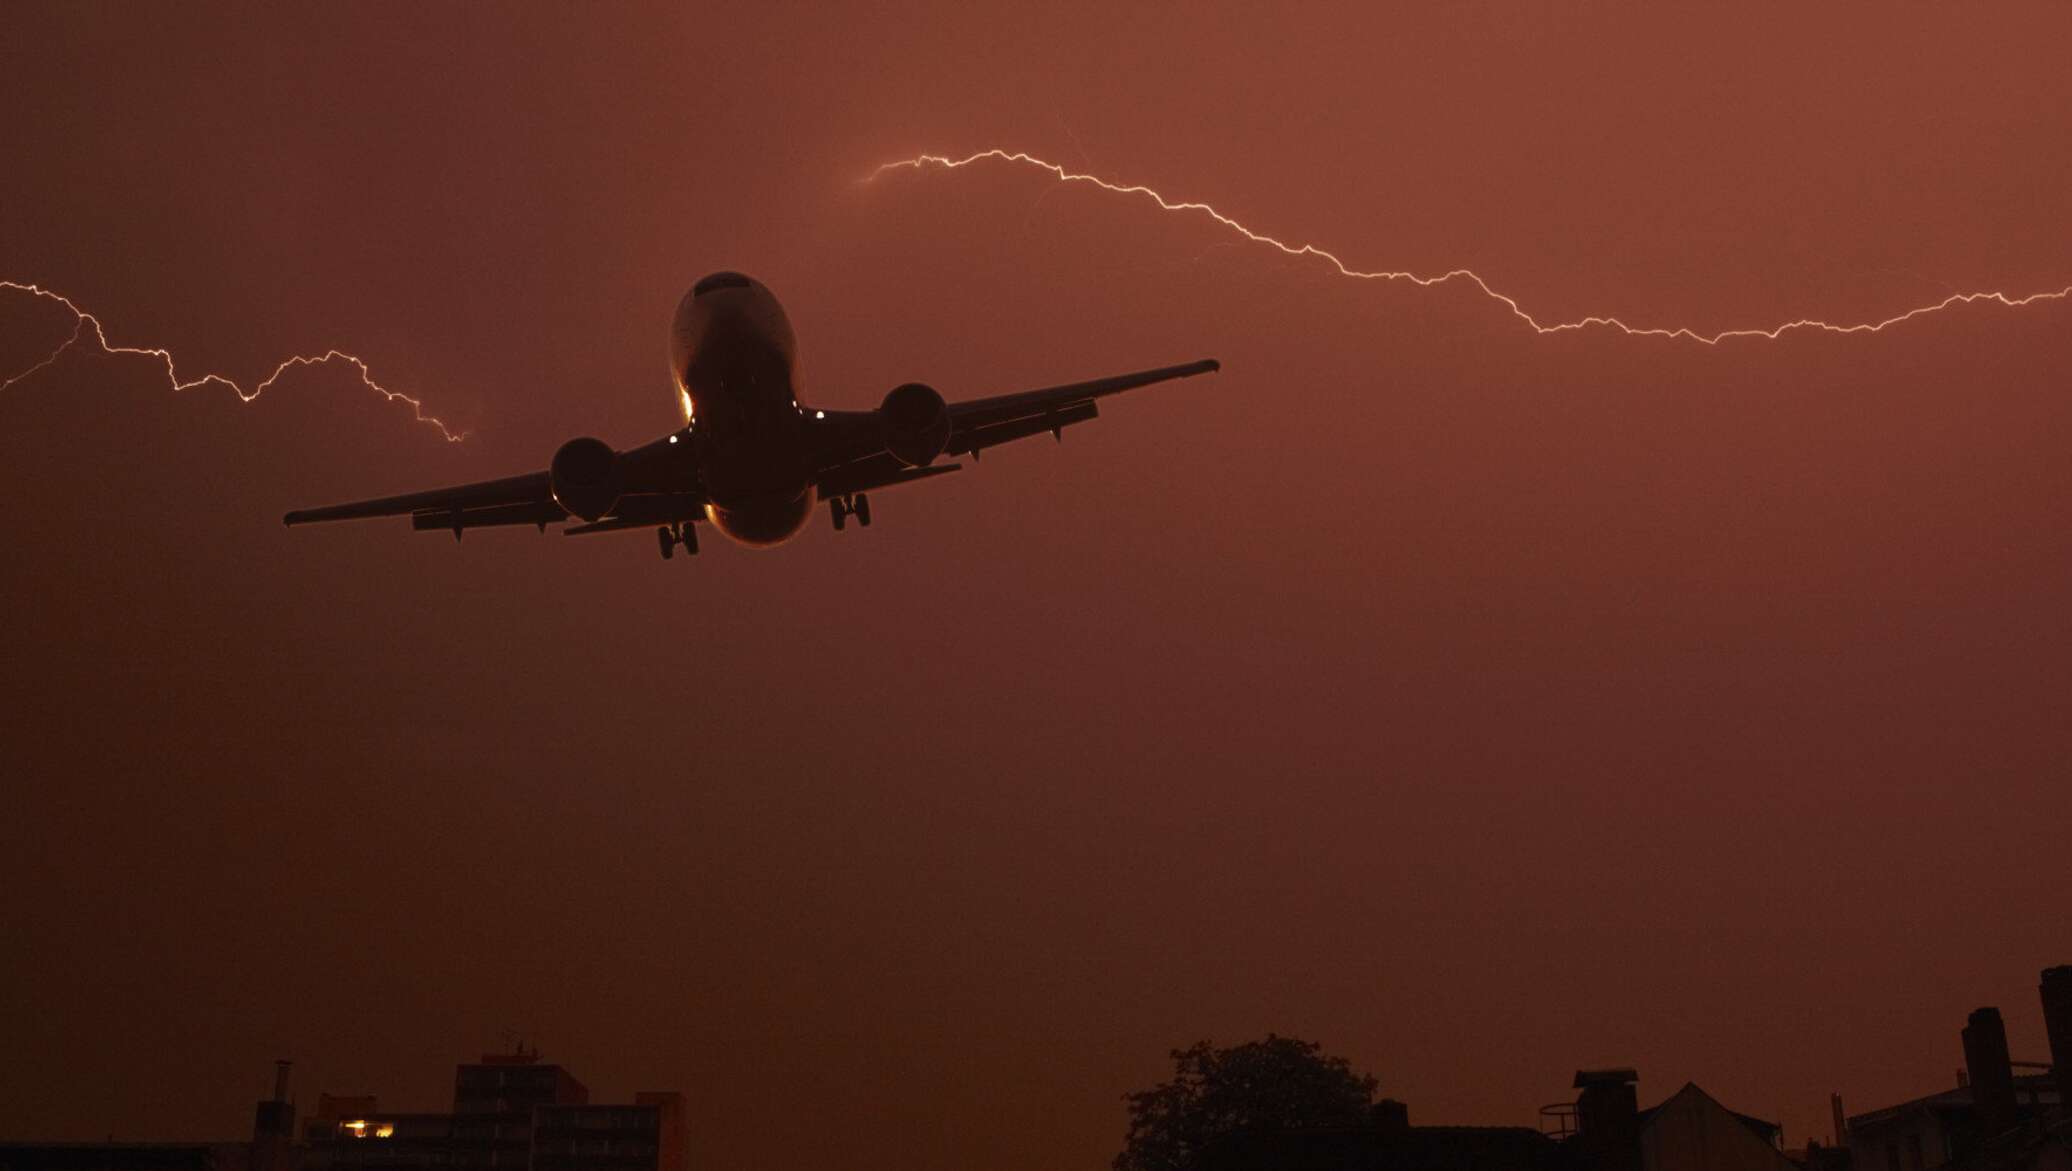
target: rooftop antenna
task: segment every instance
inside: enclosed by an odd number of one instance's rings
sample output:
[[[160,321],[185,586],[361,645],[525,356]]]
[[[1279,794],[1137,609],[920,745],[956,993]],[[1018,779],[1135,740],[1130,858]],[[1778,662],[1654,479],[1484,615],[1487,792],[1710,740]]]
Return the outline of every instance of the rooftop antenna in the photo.
[[[514,1029],[506,1029],[500,1032],[499,1037],[507,1044],[509,1053],[523,1061],[537,1061],[540,1052],[536,1045],[528,1050],[525,1031]]]

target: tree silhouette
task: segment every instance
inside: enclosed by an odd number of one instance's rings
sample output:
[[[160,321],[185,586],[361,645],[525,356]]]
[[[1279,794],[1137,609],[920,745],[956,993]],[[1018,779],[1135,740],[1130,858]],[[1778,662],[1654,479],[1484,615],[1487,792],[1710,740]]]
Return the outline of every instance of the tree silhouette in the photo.
[[[1207,1041],[1170,1053],[1176,1067],[1173,1079],[1147,1090],[1128,1094],[1129,1126],[1125,1147],[1113,1162],[1114,1171],[1192,1171],[1202,1151],[1217,1139],[1239,1129],[1355,1125],[1366,1122],[1377,1085],[1375,1078],[1355,1072],[1344,1058],[1324,1055],[1317,1043],[1270,1034],[1264,1039],[1220,1050]]]

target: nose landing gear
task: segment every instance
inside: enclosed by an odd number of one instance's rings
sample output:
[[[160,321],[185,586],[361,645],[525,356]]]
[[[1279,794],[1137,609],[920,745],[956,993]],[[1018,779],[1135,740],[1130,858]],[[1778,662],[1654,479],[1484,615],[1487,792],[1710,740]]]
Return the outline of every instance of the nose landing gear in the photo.
[[[677,546],[682,546],[688,556],[695,556],[699,551],[696,531],[693,523],[688,521],[674,526],[665,526],[658,528],[657,533],[660,555],[665,560],[671,559]]]
[[[847,497],[837,496],[830,499],[830,513],[834,529],[838,532],[844,531],[848,518],[853,515],[861,527],[868,527],[871,523],[871,514],[869,500],[866,494],[860,492]]]

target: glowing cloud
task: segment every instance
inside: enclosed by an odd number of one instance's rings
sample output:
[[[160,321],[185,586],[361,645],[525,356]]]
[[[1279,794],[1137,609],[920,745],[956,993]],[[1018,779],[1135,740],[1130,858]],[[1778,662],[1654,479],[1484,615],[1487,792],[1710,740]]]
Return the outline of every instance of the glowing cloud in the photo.
[[[880,165],[865,181],[870,182],[889,171],[933,167],[952,171],[986,161],[1001,161],[1047,172],[1059,182],[1087,184],[1115,194],[1144,197],[1165,211],[1199,214],[1250,241],[1296,257],[1313,257],[1328,263],[1342,276],[1361,280],[1406,281],[1419,286],[1433,286],[1457,280],[1470,282],[1539,334],[1552,334],[1602,325],[1629,335],[1687,339],[1711,346],[1732,338],[1776,338],[1791,330],[1816,330],[1840,334],[1875,333],[1902,322],[1954,306],[1984,301],[2013,308],[2044,300],[2061,300],[2072,294],[2072,286],[2015,297],[2002,292],[1961,293],[1877,322],[1839,324],[1813,319],[1791,321],[1773,327],[1732,329],[1706,335],[1686,327],[1634,327],[1613,316],[1591,316],[1568,322],[1545,324],[1524,310],[1514,299],[1495,290],[1478,274],[1462,268],[1432,277],[1393,271],[1364,271],[1352,268],[1334,253],[1311,244],[1291,244],[1252,229],[1206,203],[1172,199],[1147,186],[1112,182],[1091,174],[1072,172],[1062,166],[1028,154],[995,148],[958,158],[925,154]]]

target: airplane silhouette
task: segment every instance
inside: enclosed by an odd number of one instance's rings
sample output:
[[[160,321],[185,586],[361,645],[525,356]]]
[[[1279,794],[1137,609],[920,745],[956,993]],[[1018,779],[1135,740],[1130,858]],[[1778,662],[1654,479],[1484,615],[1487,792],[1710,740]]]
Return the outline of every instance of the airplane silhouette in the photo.
[[[662,558],[699,551],[694,524],[705,521],[739,544],[762,547],[781,543],[803,529],[818,501],[827,501],[837,532],[852,518],[867,528],[872,518],[868,492],[955,472],[962,464],[934,462],[944,455],[978,457],[982,449],[1092,420],[1098,398],[1158,382],[1217,371],[1219,362],[1206,360],[1071,384],[951,403],[931,387],[914,381],[894,388],[870,411],[819,410],[798,403],[796,339],[780,303],[763,284],[736,272],[717,272],[698,281],[679,303],[672,325],[671,367],[688,424],[660,439],[622,452],[593,437],[574,438],[557,449],[547,470],[490,481],[286,513],[285,524],[410,515],[413,529],[462,533],[469,528],[578,522],[563,531],[570,536],[655,527]]]

